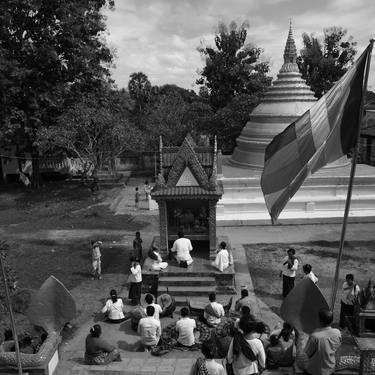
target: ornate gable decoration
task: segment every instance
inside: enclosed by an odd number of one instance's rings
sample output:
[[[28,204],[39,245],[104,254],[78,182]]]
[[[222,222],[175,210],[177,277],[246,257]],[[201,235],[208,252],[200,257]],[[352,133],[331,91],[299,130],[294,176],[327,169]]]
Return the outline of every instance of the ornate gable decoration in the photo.
[[[167,180],[167,187],[182,186],[188,186],[186,180],[189,176],[191,182],[195,184],[189,186],[199,186],[208,189],[209,185],[208,177],[204,169],[199,161],[198,157],[194,150],[196,146],[194,141],[190,135],[188,135],[183,142],[177,154],[170,171]]]

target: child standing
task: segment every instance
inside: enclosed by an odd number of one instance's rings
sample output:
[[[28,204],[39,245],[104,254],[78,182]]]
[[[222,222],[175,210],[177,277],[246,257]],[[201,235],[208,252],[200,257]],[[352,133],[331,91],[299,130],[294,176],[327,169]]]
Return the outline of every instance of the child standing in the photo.
[[[96,278],[101,279],[101,258],[100,245],[103,243],[100,241],[91,241],[92,249],[92,278],[90,279],[94,280]]]
[[[135,238],[133,241],[133,249],[134,257],[139,259],[140,261],[143,259],[142,252],[142,244],[143,240],[141,238],[140,233],[138,230],[135,234]]]
[[[140,195],[138,187],[136,187],[135,190],[135,207],[137,211],[139,207],[139,205]]]

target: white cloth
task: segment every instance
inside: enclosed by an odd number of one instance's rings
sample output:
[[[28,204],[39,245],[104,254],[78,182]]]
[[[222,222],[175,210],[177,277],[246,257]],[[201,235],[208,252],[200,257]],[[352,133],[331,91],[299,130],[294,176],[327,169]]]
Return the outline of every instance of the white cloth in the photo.
[[[143,267],[150,270],[159,271],[168,267],[168,263],[163,261],[159,253],[155,252],[153,252],[154,254],[157,258],[157,260],[152,259],[149,257],[147,257],[145,262]]]
[[[223,306],[215,301],[210,303],[212,308],[219,317],[217,318],[216,316],[208,314],[209,313],[204,312],[204,317],[207,321],[208,323],[212,325],[216,325],[220,323],[221,321],[221,316],[222,318],[225,314]]]
[[[136,266],[137,267],[131,267],[130,270],[131,272],[129,276],[129,282],[138,283],[142,281],[142,276],[141,267],[138,263]]]
[[[138,329],[138,333],[140,334],[142,343],[147,346],[152,346],[157,345],[158,342],[160,338],[161,332],[161,328],[160,321],[152,317],[147,317],[139,320]]]
[[[187,346],[191,346],[195,343],[194,330],[196,328],[196,324],[195,320],[187,317],[183,317],[176,322],[176,330],[178,333],[178,337],[177,341],[181,344]]]
[[[350,287],[346,281],[343,284],[342,291],[343,289],[342,299],[341,297],[342,302],[348,305],[353,305],[355,300],[358,296],[360,292],[360,288],[357,284],[353,283],[352,287],[351,285]]]
[[[158,320],[160,320],[159,316],[160,314],[161,312],[162,314],[162,309],[160,305],[155,303],[150,303],[152,304],[147,305],[145,309],[144,309],[146,314],[148,313],[146,312],[147,306],[153,306],[155,310],[153,317]]]
[[[227,373],[223,366],[215,361],[214,359],[209,360],[208,358],[205,363],[206,367],[207,370],[209,375],[227,375]]]
[[[185,261],[186,261],[188,265],[192,263],[193,261],[192,257],[191,256],[189,252],[193,250],[192,245],[190,240],[186,238],[180,238],[176,240],[175,239],[173,246],[171,250],[173,252],[177,252],[176,257],[178,262]]]
[[[102,313],[108,313],[108,318],[114,320],[122,319],[124,318],[123,307],[123,302],[121,298],[118,298],[116,302],[114,303],[111,298],[107,300],[105,305],[102,310]]]
[[[304,278],[310,278],[315,284],[317,283],[319,279],[316,276],[311,270],[309,273],[304,275]]]
[[[212,264],[213,266],[217,268],[222,272],[227,268],[228,268],[230,263],[230,259],[228,251],[225,249],[221,249],[217,254],[215,260]]]
[[[286,263],[289,259],[289,256],[285,256],[283,260],[283,272],[282,270],[283,275],[290,277],[295,277],[296,275],[296,271],[298,268],[299,261],[295,258],[293,264],[294,265],[290,268],[288,268],[288,264]]]
[[[258,363],[263,368],[265,368],[265,353],[262,341],[256,338],[251,339],[245,339],[250,346],[254,354],[257,358],[257,361],[252,361],[246,358],[241,351],[238,357],[234,357],[233,352],[233,338],[228,351],[227,359],[228,357],[228,362],[233,364],[233,370],[235,375],[243,375],[256,374],[259,372]]]

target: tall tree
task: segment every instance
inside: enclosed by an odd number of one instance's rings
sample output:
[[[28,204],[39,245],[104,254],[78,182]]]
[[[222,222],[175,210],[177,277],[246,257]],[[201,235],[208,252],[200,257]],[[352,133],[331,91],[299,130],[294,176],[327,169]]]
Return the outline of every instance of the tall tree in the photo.
[[[229,28],[223,23],[219,23],[218,31],[215,37],[215,44],[216,48],[206,47],[200,47],[198,50],[205,59],[206,64],[201,73],[201,77],[197,80],[197,84],[206,86],[209,92],[210,100],[211,105],[216,109],[224,107],[231,101],[233,97],[239,94],[245,94],[261,96],[264,92],[265,88],[271,84],[271,78],[266,75],[269,69],[268,63],[258,61],[262,51],[261,49],[249,44],[245,44],[249,24],[245,22],[239,28],[235,22],[231,22]]]
[[[56,125],[40,128],[38,134],[38,142],[44,152],[49,152],[55,149],[63,150],[68,154],[80,159],[82,165],[91,170],[94,176],[101,167],[106,164],[112,164],[113,160],[127,150],[138,150],[143,137],[141,133],[130,121],[129,106],[129,94],[125,91],[116,91],[108,89],[104,89],[95,93],[86,94],[78,101],[70,105],[59,118]]]
[[[356,53],[355,47],[357,43],[353,41],[353,36],[347,36],[347,30],[340,27],[332,27],[324,29],[324,36],[322,42],[312,34],[302,33],[304,48],[300,51],[300,55],[297,60],[298,65],[303,77],[314,92],[316,97],[319,98],[331,88],[334,84],[346,71],[353,61]]]
[[[151,93],[151,84],[148,79],[147,75],[141,72],[140,72],[130,74],[130,79],[128,84],[128,88],[131,98],[135,101],[136,105],[137,112],[141,112],[145,108],[146,104],[150,101]]]
[[[106,6],[113,7],[113,0],[4,0],[0,3],[0,86],[1,90],[0,121],[0,136],[14,141],[15,134],[33,154],[33,185],[39,186],[39,149],[37,139],[38,129],[55,123],[66,102],[73,101],[83,92],[88,92],[109,80],[109,67],[113,57],[102,36],[106,29],[105,20],[101,10]]]

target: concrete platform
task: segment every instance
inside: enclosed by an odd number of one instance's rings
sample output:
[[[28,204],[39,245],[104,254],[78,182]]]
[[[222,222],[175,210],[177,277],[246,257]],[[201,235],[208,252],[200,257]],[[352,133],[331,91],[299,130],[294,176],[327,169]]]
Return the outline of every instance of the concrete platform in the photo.
[[[350,165],[333,168],[324,168],[307,179],[300,189],[287,205],[278,220],[278,224],[293,224],[334,223],[341,222],[343,217],[350,171]],[[217,205],[217,226],[246,225],[270,225],[271,222],[260,186],[261,171],[234,167],[228,163],[228,157],[224,157],[222,165],[222,175],[218,178],[223,182],[224,192],[222,200]],[[357,167],[353,190],[350,213],[350,222],[375,222],[375,167],[359,164]]]

